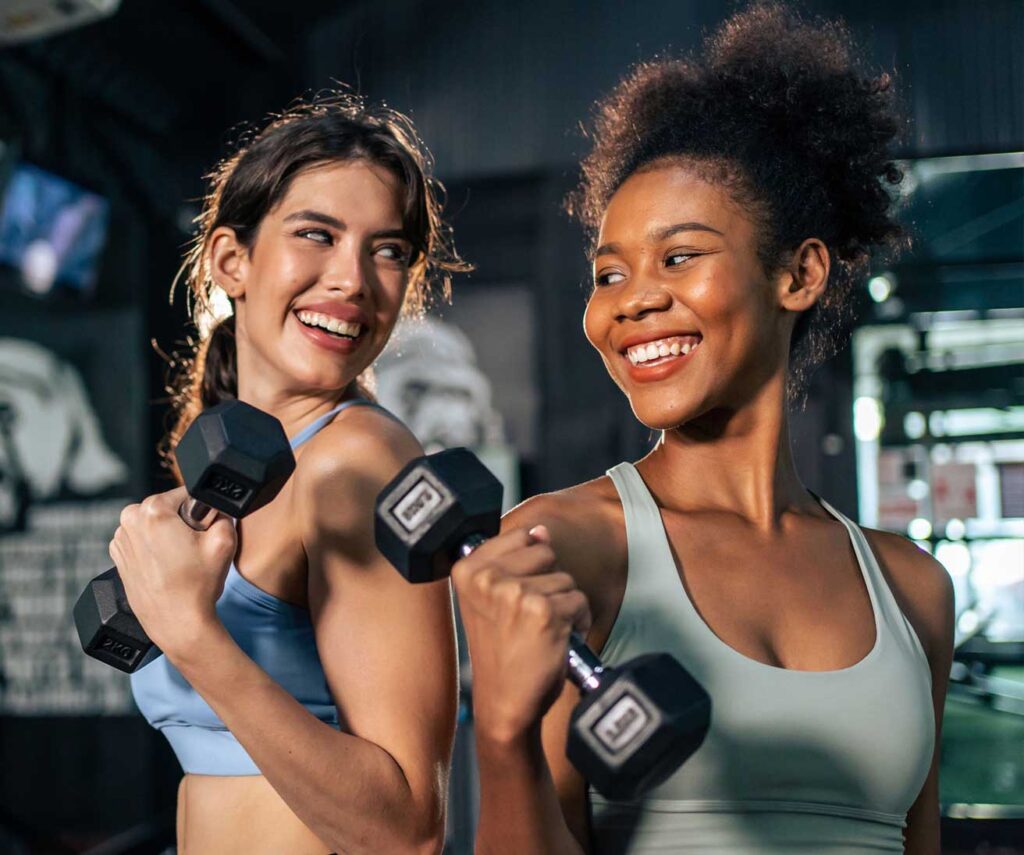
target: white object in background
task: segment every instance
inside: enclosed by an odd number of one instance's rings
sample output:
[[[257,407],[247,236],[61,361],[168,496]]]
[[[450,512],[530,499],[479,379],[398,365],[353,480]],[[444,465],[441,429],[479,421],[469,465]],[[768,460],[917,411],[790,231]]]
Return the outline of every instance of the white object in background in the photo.
[[[30,341],[0,337],[0,397],[12,406],[15,416],[12,426],[14,444],[22,471],[35,499],[53,498],[65,486],[78,495],[94,494],[127,480],[128,468],[106,444],[102,436],[99,422],[77,370],[45,348]]]
[[[504,485],[503,511],[519,501],[518,459],[515,451],[505,440],[502,415],[494,408],[491,383],[478,365],[472,343],[455,325],[431,317],[404,322],[374,365],[377,396],[380,403],[405,423],[429,453],[446,448],[464,446],[473,450]]]
[[[0,0],[0,45],[9,45],[46,37],[111,16],[116,12],[121,0],[62,0],[58,3],[51,0]]]

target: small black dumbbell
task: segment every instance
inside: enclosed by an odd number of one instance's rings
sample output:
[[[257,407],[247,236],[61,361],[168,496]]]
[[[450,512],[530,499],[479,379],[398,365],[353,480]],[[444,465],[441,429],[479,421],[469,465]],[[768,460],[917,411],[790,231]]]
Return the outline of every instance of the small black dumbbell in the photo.
[[[567,747],[568,758],[594,787],[607,798],[633,799],[668,778],[701,745],[710,725],[711,701],[704,688],[669,654],[646,654],[615,667],[606,667],[575,631],[570,637],[568,652],[568,674],[583,696],[573,713]],[[384,488],[377,501],[375,527],[377,547],[410,582],[428,582],[447,577],[454,563],[499,532],[502,486],[469,449],[457,448],[413,460]]]
[[[177,445],[175,457],[190,498],[179,509],[179,515],[185,523],[198,530],[205,529],[212,522],[210,511],[215,509],[237,519],[263,507],[276,496],[295,468],[294,456],[282,426],[276,418],[241,401],[229,401],[209,408],[196,417]],[[128,604],[124,588],[116,569],[112,568],[92,580],[75,605],[73,614],[82,647],[87,654],[120,670],[131,673],[147,660],[154,647]]]

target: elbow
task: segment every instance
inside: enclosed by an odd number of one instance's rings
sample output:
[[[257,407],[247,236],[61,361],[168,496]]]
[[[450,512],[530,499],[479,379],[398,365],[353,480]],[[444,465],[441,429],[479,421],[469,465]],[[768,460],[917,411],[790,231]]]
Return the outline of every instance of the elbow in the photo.
[[[365,829],[358,842],[353,840],[352,828],[334,828],[321,839],[333,846],[332,851],[379,855],[383,852],[396,855],[440,855],[444,849],[446,830],[444,800],[430,799],[428,805],[392,805],[390,809],[382,810],[372,823],[373,827]]]
[[[440,855],[444,848],[445,840],[445,830],[443,822],[438,824],[437,828],[428,834],[419,836],[411,844],[408,850],[411,855]]]
[[[405,846],[401,851],[406,851],[411,855],[439,855],[444,848],[446,830],[445,813],[445,804],[443,799],[431,799],[429,804],[414,812],[417,815],[407,832]]]

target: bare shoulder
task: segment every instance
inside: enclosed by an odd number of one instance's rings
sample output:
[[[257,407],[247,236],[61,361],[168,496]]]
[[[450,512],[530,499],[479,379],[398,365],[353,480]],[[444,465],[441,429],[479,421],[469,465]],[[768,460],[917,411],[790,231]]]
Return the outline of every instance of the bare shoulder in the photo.
[[[366,527],[379,492],[404,464],[423,453],[417,440],[404,425],[374,407],[356,406],[344,410],[305,445],[297,456],[294,478],[294,494],[298,512],[318,526],[341,530]]]
[[[502,529],[532,526],[542,524],[548,527],[554,541],[579,546],[596,538],[603,544],[616,534],[616,529],[622,529],[622,510],[610,479],[603,477],[567,489],[538,495],[526,500],[507,513],[503,520]]]
[[[953,584],[948,572],[935,558],[904,537],[893,533],[869,529],[863,530],[888,580],[899,605],[919,635],[930,659],[944,651],[952,637],[953,603]]]
[[[559,491],[538,495],[525,501],[510,511],[503,519],[503,531],[512,528],[530,528],[541,523],[547,527],[561,568],[572,575],[590,599],[596,614],[607,599],[617,612],[617,577],[625,578],[627,547],[622,507],[610,478],[603,477]]]

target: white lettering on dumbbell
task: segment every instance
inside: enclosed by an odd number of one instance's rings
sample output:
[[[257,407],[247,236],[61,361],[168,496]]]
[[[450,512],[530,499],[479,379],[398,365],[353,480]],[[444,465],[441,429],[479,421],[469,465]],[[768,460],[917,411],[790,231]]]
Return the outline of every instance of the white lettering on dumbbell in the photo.
[[[431,512],[442,503],[442,496],[426,479],[421,478],[395,506],[393,512],[395,516],[406,530],[411,532],[421,525]]]
[[[611,752],[617,752],[627,745],[648,724],[649,716],[643,707],[632,695],[623,694],[601,717],[592,727],[592,731]]]

